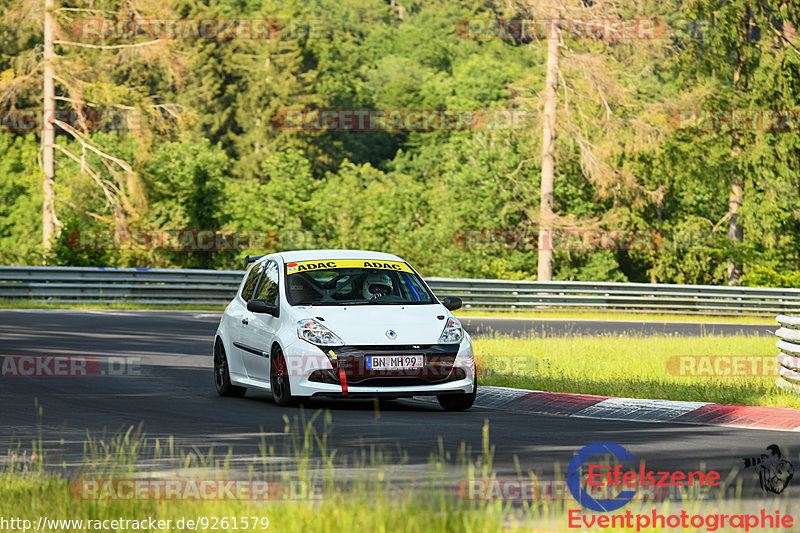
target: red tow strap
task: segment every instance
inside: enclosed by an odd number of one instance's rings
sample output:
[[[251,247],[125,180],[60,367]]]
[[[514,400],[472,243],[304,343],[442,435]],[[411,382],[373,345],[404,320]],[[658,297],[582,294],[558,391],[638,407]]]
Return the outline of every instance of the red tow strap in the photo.
[[[341,384],[342,390],[342,394],[346,396],[348,393],[347,383],[346,376],[344,369],[340,366],[339,369],[339,376]]]

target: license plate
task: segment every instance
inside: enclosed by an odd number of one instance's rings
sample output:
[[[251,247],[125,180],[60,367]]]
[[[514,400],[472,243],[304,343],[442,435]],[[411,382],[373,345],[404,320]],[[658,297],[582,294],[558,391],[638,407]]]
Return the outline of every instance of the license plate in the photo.
[[[396,370],[422,368],[424,365],[424,356],[420,355],[395,355],[391,356],[366,356],[366,364],[368,369],[379,370]]]

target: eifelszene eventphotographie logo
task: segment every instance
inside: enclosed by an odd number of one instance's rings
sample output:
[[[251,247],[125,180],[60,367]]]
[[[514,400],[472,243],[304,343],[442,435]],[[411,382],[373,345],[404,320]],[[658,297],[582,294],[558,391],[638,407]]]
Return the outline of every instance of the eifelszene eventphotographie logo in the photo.
[[[627,469],[622,463],[636,460],[633,454],[623,447],[613,442],[595,442],[581,448],[570,461],[567,472],[567,486],[572,495],[582,506],[594,511],[603,512],[610,512],[621,508],[630,502],[636,495],[639,488],[652,487],[689,487],[720,486],[721,476],[718,471],[655,471],[646,469],[643,463],[632,469]],[[604,465],[589,460],[596,456],[604,456],[609,459],[614,458],[619,462],[614,466]],[[607,497],[597,498],[591,495],[586,489],[601,488]],[[583,478],[584,474],[588,475],[585,484]],[[616,494],[612,496],[613,490],[620,490]]]

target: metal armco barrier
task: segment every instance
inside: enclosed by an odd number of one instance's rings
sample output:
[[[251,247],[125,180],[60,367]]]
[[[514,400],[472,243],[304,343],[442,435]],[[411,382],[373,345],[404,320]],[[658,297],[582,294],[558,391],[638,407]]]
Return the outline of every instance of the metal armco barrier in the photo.
[[[432,277],[425,279],[439,297],[460,296],[466,309],[487,310],[531,310],[555,308],[613,309],[640,312],[717,314],[722,315],[754,314],[771,315],[800,311],[800,289],[788,289],[634,283],[558,281],[549,282],[460,279]],[[86,302],[167,305],[224,305],[232,298],[240,282],[243,270],[213,270],[71,267],[0,267],[0,299],[76,303]]]
[[[800,316],[795,316],[779,315],[776,320],[782,325],[776,332],[776,336],[780,339],[776,345],[782,352],[776,358],[779,364],[776,368],[779,377],[775,383],[781,388],[795,392],[800,394]]]
[[[225,271],[190,269],[107,268],[101,267],[0,267],[0,299],[65,302],[70,303],[94,302],[107,303],[129,303],[163,305],[224,305],[231,299],[239,285],[244,271]]]

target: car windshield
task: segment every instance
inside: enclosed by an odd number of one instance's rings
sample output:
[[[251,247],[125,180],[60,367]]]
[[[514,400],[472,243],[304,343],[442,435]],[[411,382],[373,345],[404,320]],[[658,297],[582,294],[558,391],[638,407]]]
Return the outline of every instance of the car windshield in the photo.
[[[286,281],[288,302],[293,306],[310,305],[326,306],[349,305],[398,305],[431,304],[436,301],[419,277],[405,262],[395,261],[360,260],[349,259],[345,260],[320,260],[296,262],[287,262],[286,267]]]

